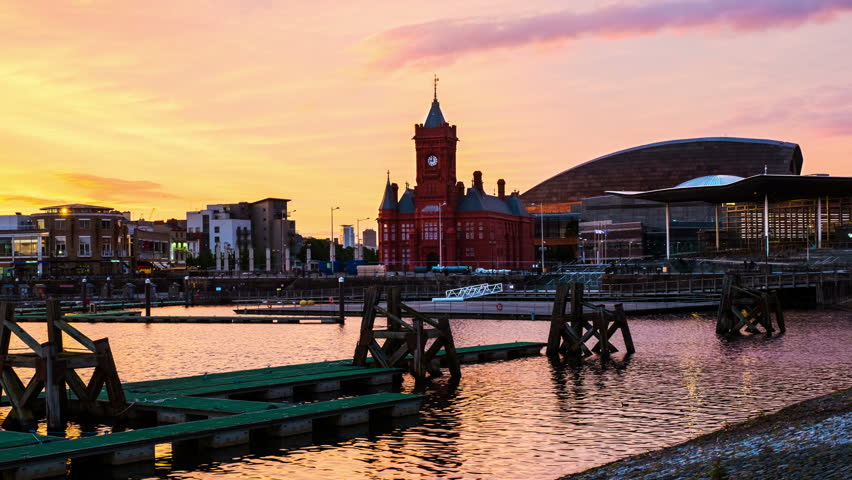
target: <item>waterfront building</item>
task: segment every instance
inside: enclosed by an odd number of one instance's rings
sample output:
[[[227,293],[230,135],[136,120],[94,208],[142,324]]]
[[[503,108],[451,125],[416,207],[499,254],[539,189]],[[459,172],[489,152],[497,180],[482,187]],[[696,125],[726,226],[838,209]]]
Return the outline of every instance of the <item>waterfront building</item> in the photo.
[[[486,194],[481,171],[474,171],[471,186],[466,189],[463,183],[457,181],[456,170],[457,127],[446,122],[435,95],[425,123],[415,125],[416,183],[412,189],[407,184],[401,196],[397,184],[391,183],[389,174],[377,219],[380,261],[390,269],[405,271],[438,265],[509,269],[530,269],[533,263],[532,237],[533,233],[532,217],[526,211],[517,192],[506,194],[506,183],[503,179],[497,180],[497,196]]]
[[[134,271],[140,271],[146,273],[150,273],[155,270],[162,270],[170,267],[170,232],[163,228],[157,228],[154,222],[142,220],[126,222],[131,244],[130,252],[131,256],[131,266]]]
[[[660,255],[664,252],[663,205],[611,197],[606,191],[642,191],[673,187],[693,179],[730,176],[745,177],[762,174],[800,175],[803,162],[802,150],[797,144],[772,140],[726,137],[714,137],[666,141],[630,148],[596,158],[559,173],[526,191],[521,197],[538,225],[543,211],[545,222],[567,222],[572,217],[579,221],[576,228],[545,228],[544,242],[549,256],[555,261],[569,261],[579,258],[588,261],[605,258],[609,261],[619,258]],[[672,233],[676,239],[673,245],[682,252],[697,251],[701,242],[697,234],[715,221],[715,210],[699,202],[677,206],[681,211]],[[539,243],[540,228],[537,227],[535,243]],[[606,254],[601,253],[606,244]]]
[[[195,212],[187,212],[187,247],[190,254],[196,257],[207,248],[214,256],[218,245],[220,252],[229,252],[238,257],[252,247],[255,252],[255,259],[261,263],[268,250],[271,257],[270,262],[273,271],[284,271],[287,263],[285,258],[288,254],[292,260],[295,223],[288,218],[287,205],[289,199],[267,198],[254,202],[207,205],[206,209]]]
[[[0,215],[0,275],[7,278],[16,278],[39,277],[45,273],[45,265],[47,261],[47,246],[49,242],[49,232],[43,228],[39,229],[30,216],[17,213],[13,215]]]
[[[341,225],[340,227],[341,231],[340,236],[341,236],[342,244],[343,248],[354,248],[356,243],[355,238],[355,231],[353,225]]]
[[[129,240],[126,216],[109,207],[80,204],[67,204],[42,208],[40,213],[31,214],[36,229],[48,231],[47,259],[50,275],[65,275],[112,274],[126,272],[129,268]]]
[[[164,232],[169,234],[169,264],[173,267],[185,267],[188,253],[186,220],[170,219],[165,221],[155,221],[153,227],[155,232]]]
[[[675,207],[701,201],[715,212],[712,224],[697,235],[704,242],[703,251],[732,251],[766,256],[773,255],[808,258],[811,250],[828,248],[835,249],[849,249],[852,245],[852,177],[833,177],[825,175],[783,175],[761,174],[745,178],[730,176],[722,178],[705,177],[686,182],[674,187],[640,192],[622,192],[614,191],[610,193],[626,200],[654,202],[668,212],[664,221],[666,256],[673,256],[672,226],[676,225],[679,217]]]

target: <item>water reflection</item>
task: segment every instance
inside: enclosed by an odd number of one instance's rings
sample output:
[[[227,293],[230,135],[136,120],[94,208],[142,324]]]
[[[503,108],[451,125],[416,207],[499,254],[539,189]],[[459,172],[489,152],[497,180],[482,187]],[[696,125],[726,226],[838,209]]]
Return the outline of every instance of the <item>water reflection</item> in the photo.
[[[427,478],[553,478],[625,456],[683,441],[722,426],[850,385],[849,370],[852,365],[852,315],[840,312],[787,312],[787,335],[731,339],[715,336],[713,319],[689,316],[631,319],[631,329],[638,352],[631,356],[616,354],[602,362],[599,357],[551,362],[545,356],[464,367],[461,381],[453,384],[446,376],[431,383],[420,419],[359,432],[350,438],[328,437],[315,444],[272,440],[230,457],[183,457],[164,447],[157,447],[156,472],[141,470],[126,475],[132,478],[276,478],[299,479],[330,478],[363,479]],[[350,356],[359,335],[359,319],[349,319],[345,325],[306,325],[76,324],[90,338],[109,337],[122,380],[129,381],[336,359]],[[458,346],[546,339],[548,322],[471,320],[455,320],[452,325]],[[230,314],[227,308],[209,307],[202,309],[155,309],[155,314],[201,313]],[[401,391],[414,392],[414,383],[406,378]],[[91,432],[99,426],[80,425],[79,432]]]

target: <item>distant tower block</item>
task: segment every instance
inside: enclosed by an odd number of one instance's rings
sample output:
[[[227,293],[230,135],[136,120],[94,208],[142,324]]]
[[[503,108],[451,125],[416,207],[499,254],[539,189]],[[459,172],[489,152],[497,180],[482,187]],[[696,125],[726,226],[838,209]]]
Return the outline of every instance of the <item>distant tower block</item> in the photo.
[[[272,268],[271,267],[271,250],[268,246],[266,249],[266,262],[265,269],[267,272],[271,272]]]
[[[254,272],[254,249],[250,247],[248,251],[249,259],[249,264],[248,268],[250,272]]]

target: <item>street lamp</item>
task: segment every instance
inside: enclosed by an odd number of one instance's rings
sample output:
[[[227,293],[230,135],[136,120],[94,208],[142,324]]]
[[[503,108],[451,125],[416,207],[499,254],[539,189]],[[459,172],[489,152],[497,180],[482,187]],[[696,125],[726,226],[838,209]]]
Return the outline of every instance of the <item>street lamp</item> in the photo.
[[[529,204],[532,206],[538,206],[540,211],[540,232],[541,242],[540,246],[541,256],[541,263],[540,267],[541,269],[541,273],[544,273],[545,267],[545,257],[544,226],[544,206],[543,202],[538,204],[534,203]]]
[[[330,207],[331,221],[331,225],[330,248],[330,262],[334,263],[335,259],[335,254],[334,231],[334,226],[333,215],[335,210],[339,210],[341,208],[339,207]],[[333,272],[333,264],[331,267]]]
[[[365,218],[356,218],[356,236],[357,240],[356,245],[357,259],[362,261],[363,257],[363,247],[361,243],[360,230],[360,221],[370,220],[370,216]]]
[[[285,208],[284,218],[282,221],[281,229],[282,251],[282,273],[290,272],[290,259],[289,240],[289,226],[285,229],[285,223],[285,222],[289,222],[289,216],[297,211],[295,210],[287,211]],[[288,232],[288,235],[285,236],[285,230]]]
[[[443,202],[437,206],[439,211],[439,267],[443,266],[443,258],[442,249],[443,241],[442,218],[442,207],[447,206],[447,202]]]

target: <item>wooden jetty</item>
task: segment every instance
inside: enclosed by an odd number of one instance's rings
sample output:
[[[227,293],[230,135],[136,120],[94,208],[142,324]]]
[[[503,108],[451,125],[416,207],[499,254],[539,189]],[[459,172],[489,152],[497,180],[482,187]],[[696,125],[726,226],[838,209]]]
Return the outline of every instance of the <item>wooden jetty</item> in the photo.
[[[776,291],[759,290],[743,286],[740,276],[735,274],[730,274],[725,277],[722,296],[718,308],[716,334],[738,334],[744,330],[749,333],[765,333],[770,336],[774,331],[772,317],[774,312],[776,322],[781,333],[785,333],[786,329],[781,303]]]
[[[0,450],[0,471],[7,477],[22,479],[45,478],[64,474],[70,459],[72,470],[76,461],[82,460],[118,465],[154,460],[156,445],[170,443],[176,448],[220,448],[249,443],[253,437],[284,437],[311,433],[316,425],[343,427],[368,423],[375,417],[393,417],[417,414],[422,400],[420,395],[383,393],[294,406],[266,404],[266,408],[215,418],[178,423],[77,439],[16,446]],[[0,432],[0,442],[5,437],[8,432]]]
[[[59,302],[51,299],[47,303],[47,322],[48,342],[41,344],[15,322],[13,305],[5,302],[0,303],[0,376],[0,384],[6,393],[12,407],[4,422],[4,428],[11,425],[29,428],[35,424],[40,404],[44,402],[49,430],[62,429],[69,416],[68,398],[66,386],[70,388],[84,410],[95,414],[97,396],[106,385],[109,411],[112,415],[124,408],[126,402],[109,344],[108,339],[91,340],[62,319]],[[25,353],[9,353],[12,333],[31,350]],[[65,349],[63,334],[67,335],[87,351],[83,352],[69,351]],[[25,387],[17,372],[16,368],[35,370]],[[76,370],[95,367],[88,384],[84,382]],[[41,402],[39,394],[45,391],[45,401]]]
[[[427,373],[437,377],[442,373],[433,363],[438,353],[443,352],[445,361],[453,378],[459,378],[461,374],[460,365],[450,325],[447,319],[431,319],[401,302],[400,292],[399,288],[390,288],[387,292],[387,309],[378,306],[381,290],[375,286],[368,289],[365,296],[360,336],[354,353],[353,365],[366,365],[368,352],[371,354],[375,363],[386,368],[409,366],[410,371],[417,380],[425,379]],[[377,312],[382,312],[388,319],[387,328],[378,330],[374,328],[375,317]],[[403,310],[412,316],[412,323],[409,324],[402,319]],[[379,340],[385,342],[380,345]]]
[[[418,414],[424,396],[391,392],[401,380],[404,369],[382,366],[378,359],[366,357],[363,366],[353,365],[352,360],[339,360],[119,384],[111,354],[97,341],[92,341],[67,323],[70,317],[61,317],[58,302],[48,302],[47,322],[50,342],[39,345],[17,324],[10,304],[4,303],[0,347],[14,334],[35,351],[62,353],[61,334],[68,335],[93,353],[65,352],[72,357],[49,356],[26,363],[36,365],[37,373],[26,387],[9,373],[13,365],[24,362],[8,354],[1,357],[3,386],[9,392],[3,404],[13,406],[14,417],[36,419],[46,410],[51,430],[63,430],[60,421],[79,413],[97,416],[109,415],[121,422],[131,422],[136,429],[70,440],[11,431],[0,431],[0,474],[4,478],[31,479],[65,475],[67,469],[86,468],[94,464],[120,465],[152,461],[156,445],[171,444],[174,451],[188,452],[242,445],[260,439],[297,436],[334,428],[346,428]],[[423,364],[431,372],[442,367],[457,369],[458,364],[510,359],[540,354],[544,343],[520,343],[476,346],[454,349],[455,358],[445,349],[437,349]],[[97,367],[87,386],[72,370],[84,365]],[[39,365],[52,366],[53,372],[39,370]],[[48,386],[46,394],[39,397],[40,385]],[[63,406],[58,415],[52,408],[54,404]],[[416,351],[402,357],[411,357]]]
[[[243,324],[341,324],[340,317],[318,316],[246,316],[242,315],[232,316],[149,316],[133,315],[82,314],[81,314],[76,314],[63,317],[67,322],[92,323],[191,323],[228,324],[232,323]],[[42,322],[46,321],[46,316],[25,316],[16,318],[18,322]]]
[[[590,356],[593,352],[605,357],[619,350],[609,340],[620,329],[628,355],[636,352],[622,305],[617,303],[613,312],[609,311],[602,305],[595,305],[583,301],[583,285],[579,283],[558,285],[554,302],[547,347],[547,355],[552,358],[557,357],[560,353],[572,356]],[[598,341],[590,350],[585,343],[593,339]],[[567,316],[565,312],[569,299],[569,292],[571,309]],[[591,314],[585,312],[585,308],[592,309]]]

